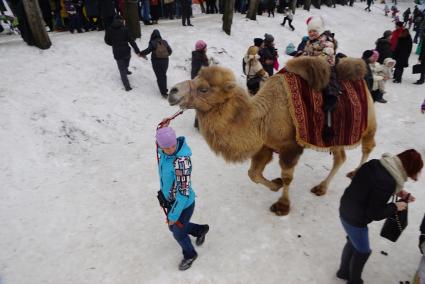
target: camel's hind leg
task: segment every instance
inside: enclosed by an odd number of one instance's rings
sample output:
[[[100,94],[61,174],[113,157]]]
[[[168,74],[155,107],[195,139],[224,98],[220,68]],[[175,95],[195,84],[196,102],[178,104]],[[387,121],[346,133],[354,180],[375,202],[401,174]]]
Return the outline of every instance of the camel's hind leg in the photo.
[[[316,186],[311,189],[311,192],[317,195],[318,196],[324,195],[326,192],[329,185],[329,184],[342,165],[345,161],[346,159],[345,150],[341,147],[336,147],[331,150],[331,151],[333,155],[333,166],[330,172],[326,178],[320,184]]]
[[[304,149],[296,144],[290,144],[283,147],[282,146],[279,157],[279,161],[281,169],[281,174],[283,185],[283,190],[282,195],[277,202],[273,204],[270,208],[270,210],[279,216],[286,215],[288,214],[290,209],[289,190],[289,186],[292,181],[295,167]]]
[[[248,174],[250,178],[253,182],[262,184],[268,188],[273,191],[278,191],[282,187],[282,183],[281,179],[275,179],[271,181],[267,179],[263,176],[263,172],[266,166],[272,159],[273,154],[273,150],[267,147],[263,146],[261,150],[254,155],[251,159],[251,165]]]
[[[358,169],[366,162],[370,154],[376,145],[375,142],[374,135],[375,137],[375,131],[372,131],[363,136],[362,141],[362,155],[360,163],[356,169],[352,171],[347,174],[347,177],[352,178],[353,178]]]

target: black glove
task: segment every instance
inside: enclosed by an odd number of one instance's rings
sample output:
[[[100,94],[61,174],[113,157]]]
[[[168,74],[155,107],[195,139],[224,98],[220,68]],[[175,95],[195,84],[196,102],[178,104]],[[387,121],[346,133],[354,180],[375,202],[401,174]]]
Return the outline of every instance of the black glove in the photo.
[[[425,234],[421,234],[419,238],[419,249],[422,254],[424,254],[423,249],[422,251],[422,246],[425,245]]]

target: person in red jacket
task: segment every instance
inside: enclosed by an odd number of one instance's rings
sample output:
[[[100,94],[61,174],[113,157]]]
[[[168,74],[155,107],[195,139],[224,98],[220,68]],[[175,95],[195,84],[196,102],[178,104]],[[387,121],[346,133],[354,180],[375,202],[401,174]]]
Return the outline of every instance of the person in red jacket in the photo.
[[[397,45],[398,39],[401,33],[404,29],[403,24],[404,23],[399,21],[397,22],[396,23],[396,28],[392,33],[390,41],[391,46],[391,50],[393,51],[395,50]]]

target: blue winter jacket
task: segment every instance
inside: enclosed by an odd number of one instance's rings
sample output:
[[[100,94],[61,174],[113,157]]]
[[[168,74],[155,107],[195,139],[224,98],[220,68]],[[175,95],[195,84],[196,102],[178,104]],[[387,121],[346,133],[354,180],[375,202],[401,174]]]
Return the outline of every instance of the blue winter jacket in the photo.
[[[174,222],[178,220],[182,211],[192,205],[195,199],[195,194],[191,186],[191,170],[192,170],[190,157],[192,153],[190,148],[185,142],[185,137],[178,137],[176,151],[173,155],[167,155],[160,148],[158,149],[159,159],[159,173],[161,190],[167,200],[174,203],[168,213],[168,220]]]

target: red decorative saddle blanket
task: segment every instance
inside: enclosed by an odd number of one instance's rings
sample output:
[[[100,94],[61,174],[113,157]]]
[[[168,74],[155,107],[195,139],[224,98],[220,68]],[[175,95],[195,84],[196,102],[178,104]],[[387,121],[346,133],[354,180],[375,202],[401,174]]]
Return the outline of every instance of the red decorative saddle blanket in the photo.
[[[325,114],[322,107],[323,101],[322,93],[319,91],[312,90],[304,79],[293,73],[280,71],[279,74],[285,77],[285,87],[289,96],[288,100],[289,104],[290,112],[296,128],[296,138],[297,142],[300,146],[322,150],[332,146],[355,146],[360,142],[362,135],[367,127],[367,119],[368,115],[366,86],[363,80],[351,81],[340,81],[342,92],[338,99],[336,107],[331,116],[333,130],[335,134],[333,138],[329,143],[325,143],[322,137],[325,121]]]

